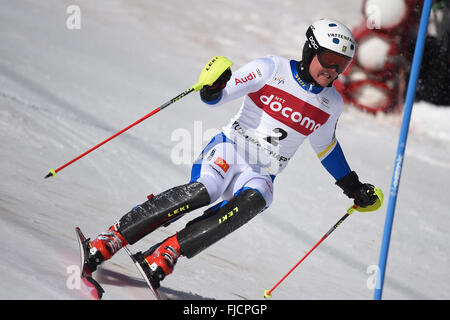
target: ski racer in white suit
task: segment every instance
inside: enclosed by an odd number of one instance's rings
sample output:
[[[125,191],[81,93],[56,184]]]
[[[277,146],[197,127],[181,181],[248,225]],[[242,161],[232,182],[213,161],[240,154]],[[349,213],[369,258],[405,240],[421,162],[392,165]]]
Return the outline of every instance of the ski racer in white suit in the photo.
[[[200,159],[201,169],[194,166],[193,174],[200,174],[199,178],[192,177],[195,181],[203,182],[210,194],[211,199],[217,199],[225,192],[228,199],[238,190],[249,183],[263,195],[268,207],[272,201],[273,191],[272,182],[277,174],[281,173],[304,140],[308,137],[311,144],[321,160],[325,160],[335,150],[341,157],[333,159],[341,161],[334,166],[334,175],[337,180],[351,171],[344,159],[335,136],[335,128],[343,107],[343,99],[334,87],[320,87],[309,85],[302,81],[297,72],[298,62],[277,56],[270,56],[252,61],[235,72],[217,101],[205,101],[214,107],[241,97],[245,97],[240,111],[223,130],[222,134],[215,138],[207,150],[215,150],[215,154],[207,161],[204,154]],[[230,164],[231,168],[224,172],[220,165],[214,164],[217,158],[223,159],[223,163]],[[221,175],[216,174],[216,170],[221,170]]]
[[[335,134],[336,125],[343,108],[343,100],[332,84],[351,62],[356,48],[352,33],[346,26],[335,20],[323,19],[312,24],[307,31],[301,62],[277,56],[268,56],[251,61],[233,73],[228,68],[212,86],[205,86],[200,92],[201,100],[214,108],[238,98],[245,97],[240,111],[205,148],[193,166],[189,183],[172,188],[135,207],[105,232],[89,243],[90,254],[89,258],[90,268],[94,271],[98,264],[108,259],[124,245],[134,243],[162,225],[166,225],[183,216],[188,212],[213,203],[221,197],[222,201],[207,209],[203,215],[187,223],[185,228],[139,255],[142,266],[155,287],[159,287],[161,280],[172,272],[178,257],[183,256],[190,258],[229,234],[269,207],[273,199],[273,183],[277,174],[281,173],[304,140],[308,138],[323,165],[346,195],[354,200],[355,204],[363,208],[374,204],[377,199],[373,185],[361,183],[355,172],[350,169]]]

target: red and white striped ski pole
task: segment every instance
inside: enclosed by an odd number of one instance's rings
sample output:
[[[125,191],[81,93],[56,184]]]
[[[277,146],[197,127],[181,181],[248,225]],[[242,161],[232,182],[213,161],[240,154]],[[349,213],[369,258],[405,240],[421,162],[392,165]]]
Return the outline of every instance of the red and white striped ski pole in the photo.
[[[357,205],[354,205],[349,208],[344,216],[323,236],[298,262],[295,266],[290,269],[288,273],[287,273],[269,290],[265,290],[264,293],[264,298],[271,298],[272,294],[273,291],[292,273],[306,258],[309,254],[313,251],[332,233],[343,221],[355,211],[358,207]]]

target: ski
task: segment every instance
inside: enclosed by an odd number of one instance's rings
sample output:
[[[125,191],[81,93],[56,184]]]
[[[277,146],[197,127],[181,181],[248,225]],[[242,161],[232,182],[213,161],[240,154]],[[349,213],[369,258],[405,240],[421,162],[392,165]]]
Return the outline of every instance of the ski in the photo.
[[[86,262],[86,258],[89,254],[88,249],[88,241],[84,235],[79,227],[76,227],[75,229],[80,250],[80,261],[81,271],[80,276],[82,281],[86,286],[89,290],[90,294],[94,299],[99,300],[101,299],[105,291],[100,285],[92,276],[92,271],[88,267]]]
[[[146,282],[148,286],[149,289],[154,297],[158,300],[163,300],[163,299],[157,290],[152,284],[146,274],[141,265],[142,260],[143,260],[137,252],[137,254],[133,254],[130,249],[126,246],[124,248],[127,253],[130,257],[136,266],[141,275]]]

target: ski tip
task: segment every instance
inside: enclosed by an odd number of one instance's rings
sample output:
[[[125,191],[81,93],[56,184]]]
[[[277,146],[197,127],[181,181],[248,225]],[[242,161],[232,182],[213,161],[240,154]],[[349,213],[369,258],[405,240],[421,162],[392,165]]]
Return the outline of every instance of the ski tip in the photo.
[[[80,228],[77,226],[76,228],[75,226],[75,231],[78,237],[80,238],[84,238],[84,236]],[[83,242],[83,239],[82,240]]]
[[[265,290],[264,293],[264,298],[268,299],[272,297],[272,295],[270,291],[271,290]]]

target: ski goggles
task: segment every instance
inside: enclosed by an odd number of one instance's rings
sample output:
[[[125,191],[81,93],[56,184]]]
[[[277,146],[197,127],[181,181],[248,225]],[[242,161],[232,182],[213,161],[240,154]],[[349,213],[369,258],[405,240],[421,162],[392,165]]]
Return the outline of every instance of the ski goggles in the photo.
[[[352,58],[335,52],[330,50],[325,49],[318,51],[317,57],[321,65],[325,68],[334,69],[339,73],[343,73],[352,61]]]

